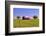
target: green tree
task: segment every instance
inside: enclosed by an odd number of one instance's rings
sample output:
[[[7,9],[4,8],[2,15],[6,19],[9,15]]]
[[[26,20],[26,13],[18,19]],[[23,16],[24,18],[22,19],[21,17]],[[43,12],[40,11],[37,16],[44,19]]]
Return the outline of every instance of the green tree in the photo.
[[[17,16],[17,19],[20,19],[20,16]]]
[[[33,16],[34,20],[35,19],[39,18],[37,16]]]

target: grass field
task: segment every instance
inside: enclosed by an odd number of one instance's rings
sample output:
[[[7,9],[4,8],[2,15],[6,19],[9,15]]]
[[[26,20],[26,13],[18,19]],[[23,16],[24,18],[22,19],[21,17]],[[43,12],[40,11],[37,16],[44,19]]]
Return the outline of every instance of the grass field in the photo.
[[[13,24],[14,28],[21,27],[38,27],[39,25],[39,19],[35,19],[29,20],[17,20],[17,19],[13,21],[14,23]]]

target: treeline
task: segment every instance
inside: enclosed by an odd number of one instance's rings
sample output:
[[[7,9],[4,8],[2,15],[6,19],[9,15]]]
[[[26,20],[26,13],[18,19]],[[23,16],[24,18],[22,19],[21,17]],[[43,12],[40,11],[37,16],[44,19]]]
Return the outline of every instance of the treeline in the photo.
[[[26,19],[24,15],[22,18],[24,21],[25,19],[27,20],[31,19],[29,17],[27,18]],[[33,19],[37,19],[39,17],[37,16],[33,16]],[[18,16],[17,15],[17,19],[20,19],[22,17]]]

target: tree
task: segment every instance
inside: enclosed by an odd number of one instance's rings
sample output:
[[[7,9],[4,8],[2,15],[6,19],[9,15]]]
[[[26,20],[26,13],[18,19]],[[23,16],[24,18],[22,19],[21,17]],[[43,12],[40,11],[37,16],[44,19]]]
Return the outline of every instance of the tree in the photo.
[[[33,16],[34,20],[35,19],[39,18],[37,16]]]
[[[17,16],[17,19],[20,19],[20,16]]]
[[[22,19],[25,20],[25,16],[23,16]]]

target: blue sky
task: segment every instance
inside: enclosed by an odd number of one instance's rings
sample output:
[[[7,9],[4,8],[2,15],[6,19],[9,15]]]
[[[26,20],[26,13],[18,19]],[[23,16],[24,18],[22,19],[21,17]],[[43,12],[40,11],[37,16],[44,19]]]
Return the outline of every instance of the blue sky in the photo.
[[[32,8],[34,9],[30,8],[13,8],[13,16],[36,16],[34,15],[39,16],[39,9]]]

